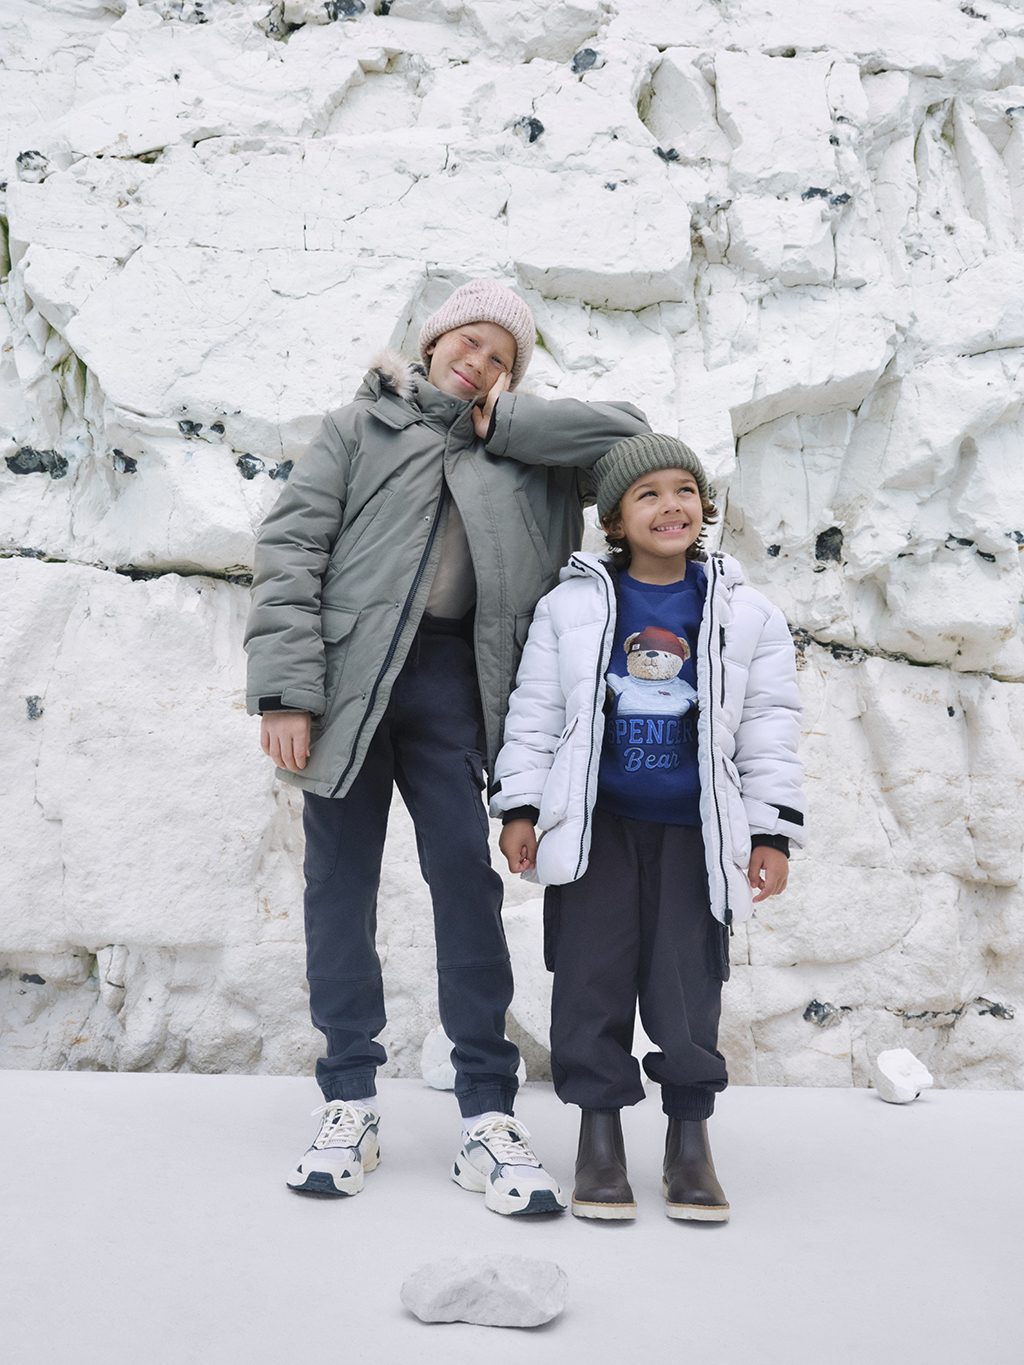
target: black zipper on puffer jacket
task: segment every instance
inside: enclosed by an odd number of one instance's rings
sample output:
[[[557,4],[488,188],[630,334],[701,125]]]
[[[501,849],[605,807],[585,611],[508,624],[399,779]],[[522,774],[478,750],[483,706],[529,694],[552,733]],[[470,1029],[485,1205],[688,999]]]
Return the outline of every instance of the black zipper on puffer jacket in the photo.
[[[724,833],[719,798],[717,774],[715,770],[714,720],[713,705],[708,713],[708,743],[710,759],[711,787],[718,832],[718,858],[724,890],[724,923],[732,929],[732,911],[729,901],[729,885],[724,862]],[[710,573],[707,601],[709,615],[707,641],[708,692],[711,696],[714,683],[712,642],[714,638],[715,622],[715,589],[720,568],[718,559],[709,555],[708,566]],[[721,686],[724,705],[724,662],[720,655],[720,666],[722,671]]]
[[[385,659],[372,687],[367,707],[357,729],[348,763],[331,794],[335,797],[346,779],[354,763],[362,732],[374,708],[379,689],[394,657],[403,630],[410,614],[415,597],[427,565],[441,519],[441,515],[449,495],[447,482],[443,478],[430,532],[409,591],[402,608],[397,626],[390,643]]]

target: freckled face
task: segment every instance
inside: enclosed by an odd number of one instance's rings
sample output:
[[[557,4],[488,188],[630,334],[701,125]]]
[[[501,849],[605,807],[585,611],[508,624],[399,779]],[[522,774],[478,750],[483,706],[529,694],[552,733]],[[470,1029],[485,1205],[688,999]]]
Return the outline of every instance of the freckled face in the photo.
[[[647,560],[662,561],[678,559],[684,562],[686,550],[697,540],[703,525],[703,511],[697,481],[691,472],[680,469],[665,469],[646,474],[632,484],[622,496],[620,518],[608,530],[616,538],[625,538],[630,546],[634,569]]]
[[[491,322],[477,322],[450,330],[425,349],[429,360],[429,382],[444,393],[459,399],[476,402],[484,398],[502,374],[511,374],[517,354],[516,341],[508,331],[499,325]]]

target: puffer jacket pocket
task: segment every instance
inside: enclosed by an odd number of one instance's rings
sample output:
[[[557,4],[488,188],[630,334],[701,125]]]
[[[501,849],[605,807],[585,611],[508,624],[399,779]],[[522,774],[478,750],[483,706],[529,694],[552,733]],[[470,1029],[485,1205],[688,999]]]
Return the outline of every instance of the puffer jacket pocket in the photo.
[[[540,811],[539,827],[545,830],[551,829],[565,819],[573,791],[572,780],[576,745],[572,741],[580,718],[577,713],[567,725],[558,739],[552,761],[544,787]]]
[[[750,833],[746,812],[742,798],[742,785],[740,775],[733,761],[721,753],[719,759],[724,776],[723,787],[726,795],[728,823],[729,856],[736,865],[745,869],[750,859]]]

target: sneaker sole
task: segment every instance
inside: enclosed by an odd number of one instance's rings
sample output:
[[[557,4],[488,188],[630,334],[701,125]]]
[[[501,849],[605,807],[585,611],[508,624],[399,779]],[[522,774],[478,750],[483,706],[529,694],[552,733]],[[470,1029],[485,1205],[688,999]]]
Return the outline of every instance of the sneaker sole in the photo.
[[[637,1203],[612,1204],[578,1201],[574,1198],[571,1205],[571,1211],[574,1216],[584,1218],[610,1220],[634,1220],[637,1215]]]
[[[484,1193],[486,1208],[499,1214],[514,1216],[541,1213],[561,1212],[565,1210],[565,1203],[556,1192],[549,1190],[532,1190],[528,1199],[518,1196],[512,1196],[495,1191],[486,1177],[469,1163],[456,1159],[451,1170],[451,1178],[462,1188],[473,1193]]]
[[[364,1186],[364,1174],[375,1170],[380,1161],[381,1155],[379,1147],[372,1153],[367,1153],[363,1159],[358,1173],[343,1179],[344,1183],[340,1185],[334,1175],[326,1171],[293,1172],[286,1183],[294,1192],[343,1197],[351,1197],[361,1192]],[[303,1175],[304,1179],[299,1183],[294,1177]]]
[[[485,1204],[488,1209],[498,1214],[514,1216],[565,1212],[566,1205],[553,1190],[534,1189],[526,1201],[521,1197],[498,1193],[490,1186],[485,1193]]]
[[[728,1204],[718,1206],[702,1205],[673,1204],[666,1202],[666,1213],[668,1217],[676,1219],[696,1221],[729,1221],[730,1215],[730,1208]],[[663,1195],[667,1198],[667,1182],[663,1182]]]

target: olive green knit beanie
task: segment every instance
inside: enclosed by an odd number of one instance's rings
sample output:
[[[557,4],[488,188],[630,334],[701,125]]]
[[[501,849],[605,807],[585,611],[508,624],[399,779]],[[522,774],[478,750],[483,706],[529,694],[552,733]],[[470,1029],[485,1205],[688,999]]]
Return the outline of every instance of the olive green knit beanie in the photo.
[[[604,518],[612,511],[630,485],[644,474],[664,469],[681,468],[694,475],[702,501],[709,502],[709,488],[706,475],[698,457],[686,444],[676,438],[654,433],[645,433],[622,440],[615,445],[593,466],[599,517]]]

